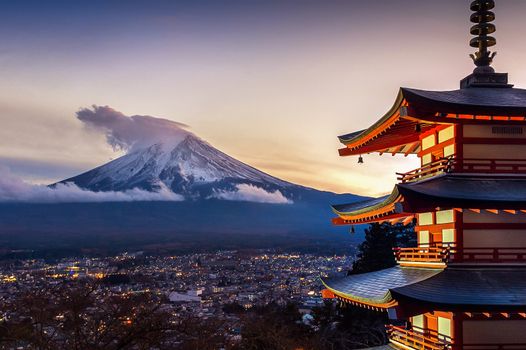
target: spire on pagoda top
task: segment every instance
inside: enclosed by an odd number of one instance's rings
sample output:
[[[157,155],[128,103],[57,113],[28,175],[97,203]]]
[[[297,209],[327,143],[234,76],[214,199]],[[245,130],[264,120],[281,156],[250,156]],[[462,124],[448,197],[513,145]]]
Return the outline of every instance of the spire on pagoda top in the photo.
[[[495,6],[495,0],[476,0],[471,3],[470,8],[473,12],[470,17],[470,22],[475,23],[470,29],[470,33],[475,36],[470,41],[470,46],[478,49],[478,51],[470,55],[476,66],[472,74],[465,78],[461,82],[461,88],[478,87],[513,87],[508,82],[508,78],[507,73],[495,73],[495,71],[491,66],[494,57],[497,54],[487,49],[496,45],[496,41],[495,37],[491,36],[496,30],[496,26],[492,23],[495,19],[495,13],[491,11]]]
[[[488,34],[493,34],[496,30],[495,24],[489,23],[495,20],[495,14],[491,10],[496,6],[494,0],[477,0],[472,2],[470,7],[472,11],[474,11],[470,18],[471,22],[476,23],[470,28],[470,33],[476,36],[470,40],[470,46],[479,49],[476,53],[470,55],[477,67],[474,71],[483,72],[489,72],[494,73],[494,70],[490,66],[497,52],[489,52],[488,48],[496,45],[496,39]]]

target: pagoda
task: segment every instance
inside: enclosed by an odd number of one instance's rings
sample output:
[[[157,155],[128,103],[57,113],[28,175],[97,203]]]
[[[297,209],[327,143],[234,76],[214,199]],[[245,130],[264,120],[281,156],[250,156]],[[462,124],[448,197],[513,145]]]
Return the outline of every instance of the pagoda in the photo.
[[[332,222],[337,225],[353,225],[377,222],[416,222],[417,247],[395,249],[397,266],[379,271],[324,280],[323,296],[361,307],[387,312],[392,324],[387,326],[391,347],[397,349],[462,349],[499,350],[526,349],[526,90],[509,85],[507,73],[496,73],[491,66],[495,54],[488,49],[496,44],[493,9],[495,5],[493,0],[479,0],[471,2],[471,46],[479,49],[471,56],[477,68],[460,82],[460,89],[452,91],[427,91],[401,87],[393,107],[383,117],[367,129],[340,136],[339,140],[345,147],[339,150],[340,156],[359,156],[358,163],[363,163],[362,155],[371,153],[417,155],[421,162],[421,167],[410,172],[398,174],[398,182],[390,195],[356,203],[332,206],[337,217]]]

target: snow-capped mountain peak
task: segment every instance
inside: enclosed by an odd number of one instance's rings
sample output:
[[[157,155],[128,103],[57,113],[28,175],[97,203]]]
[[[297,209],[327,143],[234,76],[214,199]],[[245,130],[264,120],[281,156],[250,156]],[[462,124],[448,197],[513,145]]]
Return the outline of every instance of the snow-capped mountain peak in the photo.
[[[240,185],[248,185],[272,193],[278,191],[282,194],[297,186],[269,175],[233,158],[217,149],[191,133],[189,133],[177,143],[167,142],[158,143],[131,152],[115,160],[72,178],[66,179],[61,182],[72,182],[80,187],[95,191],[121,191],[136,188],[155,191],[163,184],[176,193],[181,194],[188,198],[218,198],[218,194],[223,194],[227,191],[238,191]]]

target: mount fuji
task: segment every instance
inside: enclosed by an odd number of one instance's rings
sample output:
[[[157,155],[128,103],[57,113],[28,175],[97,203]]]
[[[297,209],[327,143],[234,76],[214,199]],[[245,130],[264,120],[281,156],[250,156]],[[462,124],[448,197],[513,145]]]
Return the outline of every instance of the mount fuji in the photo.
[[[76,176],[52,184],[46,191],[48,201],[22,201],[0,202],[0,246],[15,249],[50,250],[91,249],[109,251],[117,249],[142,249],[152,247],[175,250],[259,248],[269,247],[299,249],[347,252],[348,246],[341,242],[356,242],[357,238],[349,236],[347,229],[332,227],[330,219],[334,216],[329,205],[360,200],[360,196],[322,191],[288,182],[267,174],[224,153],[185,129],[183,125],[169,120],[147,116],[126,116],[108,107],[94,107],[93,111],[87,108],[77,113],[77,118],[90,127],[103,132],[109,144],[127,151],[122,157]],[[59,192],[72,190],[78,195],[89,194],[92,198],[102,194],[110,196],[137,191],[144,193],[170,193],[162,199],[121,201],[117,200],[92,201],[48,200],[57,197]]]
[[[195,135],[188,133],[183,139],[176,143],[157,143],[145,148],[134,151],[108,163],[79,175],[62,181],[59,183],[73,183],[81,188],[93,191],[124,191],[136,188],[148,191],[157,191],[166,188],[177,194],[181,195],[187,200],[212,199],[210,198],[268,203],[291,203],[300,193],[309,189],[279,179],[256,169],[231,157],[215,148]]]

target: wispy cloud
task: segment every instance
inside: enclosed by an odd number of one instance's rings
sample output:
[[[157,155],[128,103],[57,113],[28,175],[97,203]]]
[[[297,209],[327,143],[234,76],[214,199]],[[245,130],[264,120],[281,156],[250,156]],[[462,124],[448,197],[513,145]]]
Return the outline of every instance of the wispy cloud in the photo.
[[[119,192],[112,191],[102,192],[95,192],[82,189],[72,183],[58,184],[54,187],[50,187],[42,185],[33,185],[23,181],[11,174],[7,168],[0,167],[0,202],[17,202],[40,203],[63,203],[86,202],[119,202],[142,201],[183,201],[184,197],[173,192],[165,186],[160,183],[160,190],[156,192],[151,192],[135,188],[130,190]]]
[[[141,115],[127,116],[120,112],[108,106],[98,106],[94,105],[91,109],[85,108],[77,112],[77,119],[84,123],[87,127],[104,133],[109,144],[116,150],[132,151],[135,149],[147,147],[157,143],[161,143],[173,145],[179,142],[191,132],[185,129],[189,127],[184,124],[161,118]]]
[[[234,201],[244,201],[260,203],[287,204],[292,204],[293,201],[284,196],[279,190],[273,191],[266,191],[265,189],[249,184],[237,184],[235,190],[231,191],[221,190],[215,191],[211,197],[213,198]]]

